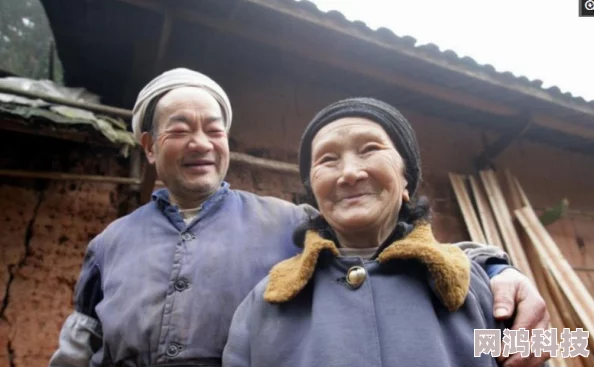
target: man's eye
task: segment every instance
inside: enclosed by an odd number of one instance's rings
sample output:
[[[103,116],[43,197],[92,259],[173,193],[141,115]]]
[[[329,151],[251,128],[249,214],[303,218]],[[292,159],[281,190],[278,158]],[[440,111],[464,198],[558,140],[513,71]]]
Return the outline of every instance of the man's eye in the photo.
[[[319,161],[319,163],[323,164],[326,163],[336,161],[336,157],[332,156],[323,156]]]
[[[176,129],[174,130],[169,130],[168,133],[172,135],[184,135],[189,133],[189,131],[187,130]]]

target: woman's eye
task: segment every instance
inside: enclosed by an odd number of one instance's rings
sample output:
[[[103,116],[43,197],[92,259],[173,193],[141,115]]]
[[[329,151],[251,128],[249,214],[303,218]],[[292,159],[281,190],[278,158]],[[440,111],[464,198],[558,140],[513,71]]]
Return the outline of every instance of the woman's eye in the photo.
[[[364,146],[362,150],[360,151],[363,153],[367,153],[379,150],[380,149],[378,145],[372,144],[373,145],[368,145]]]

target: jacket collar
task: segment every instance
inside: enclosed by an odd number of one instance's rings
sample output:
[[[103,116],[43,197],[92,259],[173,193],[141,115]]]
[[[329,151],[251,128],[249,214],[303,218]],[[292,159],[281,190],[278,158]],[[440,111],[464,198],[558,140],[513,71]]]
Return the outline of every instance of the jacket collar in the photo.
[[[185,222],[181,214],[177,205],[170,202],[170,194],[167,188],[162,188],[155,191],[151,197],[156,206],[178,230],[183,231],[191,227],[201,218],[205,217],[210,212],[218,207],[222,200],[230,190],[230,186],[227,182],[223,181],[217,191],[212,195],[200,206],[198,215],[188,226]]]
[[[426,223],[420,223],[405,237],[394,242],[383,250],[376,259],[382,264],[395,259],[413,259],[417,260],[426,266],[434,283],[434,288],[442,302],[451,311],[456,311],[465,301],[470,282],[470,261],[463,251],[456,246],[448,244],[441,244],[434,238],[430,225]],[[303,252],[278,264],[271,269],[269,276],[269,281],[263,298],[270,303],[284,303],[296,297],[307,284],[313,275],[321,251],[328,251],[335,256],[339,256],[338,249],[334,243],[321,237],[316,231],[310,230],[306,235]]]

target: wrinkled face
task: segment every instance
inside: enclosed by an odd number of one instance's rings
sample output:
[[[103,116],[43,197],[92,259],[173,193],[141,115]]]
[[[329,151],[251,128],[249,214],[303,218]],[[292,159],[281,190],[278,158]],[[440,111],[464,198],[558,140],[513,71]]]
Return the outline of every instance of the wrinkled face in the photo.
[[[173,197],[179,201],[187,200],[192,201],[209,196],[217,190],[226,175],[229,164],[229,156],[228,137],[226,132],[221,109],[216,100],[208,92],[199,88],[186,87],[173,90],[166,94],[158,103],[155,110],[154,129],[154,134],[143,133],[143,144],[149,162],[156,165],[156,170],[160,179],[164,182]]]
[[[321,214],[336,231],[343,234],[376,231],[387,228],[392,228],[396,223],[402,200],[409,201],[409,196],[404,175],[404,165],[403,160],[386,132],[379,124],[363,118],[352,117],[339,119],[323,127],[315,136],[312,143],[312,159],[310,177],[311,186]]]

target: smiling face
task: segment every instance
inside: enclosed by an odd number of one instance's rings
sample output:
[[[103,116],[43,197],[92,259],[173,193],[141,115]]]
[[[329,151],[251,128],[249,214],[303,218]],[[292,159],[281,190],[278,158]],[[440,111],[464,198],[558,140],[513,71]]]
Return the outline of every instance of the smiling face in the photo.
[[[310,175],[311,187],[321,214],[341,238],[367,233],[371,236],[387,237],[396,224],[402,200],[409,201],[409,196],[404,175],[404,162],[385,130],[378,124],[367,119],[353,117],[339,119],[323,127],[315,136],[312,143],[312,159]]]
[[[228,138],[219,104],[208,92],[199,88],[185,87],[173,90],[165,95],[157,104],[155,111],[154,133],[143,132],[142,143],[150,163],[155,164],[158,175],[170,192],[172,199],[181,207],[192,207],[203,201],[218,189],[226,174],[229,166],[229,155]]]

